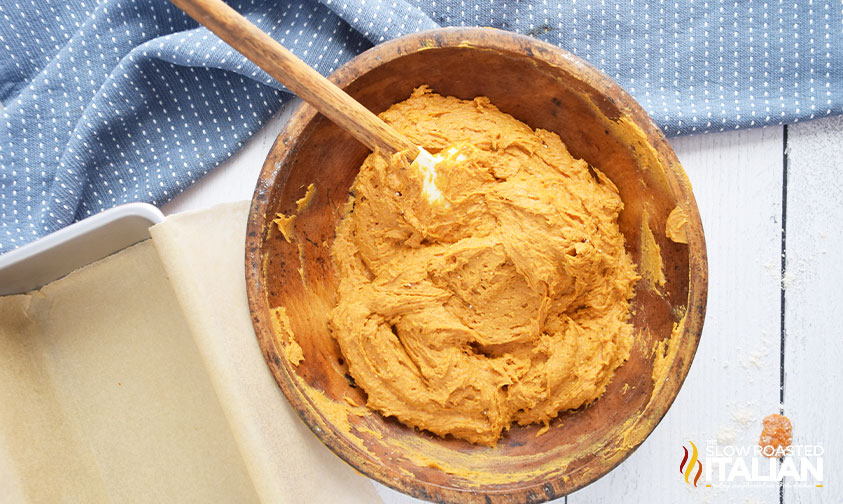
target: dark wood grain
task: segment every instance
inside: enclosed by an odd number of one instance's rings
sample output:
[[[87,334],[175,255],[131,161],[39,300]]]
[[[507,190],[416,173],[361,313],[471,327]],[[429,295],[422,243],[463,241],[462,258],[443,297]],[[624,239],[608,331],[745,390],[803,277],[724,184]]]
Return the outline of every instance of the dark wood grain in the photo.
[[[199,23],[207,28],[298,96],[312,105],[321,113],[342,127],[371,150],[379,149],[388,154],[405,151],[410,159],[415,159],[419,150],[416,146],[300,59],[221,0],[170,0],[174,4]]]
[[[436,502],[520,503],[545,501],[568,494],[601,477],[625,459],[649,435],[670,407],[691,365],[702,330],[707,294],[707,262],[703,229],[688,179],[664,136],[637,103],[607,76],[561,49],[530,38],[496,30],[453,28],[415,34],[374,47],[340,68],[330,79],[375,113],[407,98],[415,87],[426,83],[439,93],[465,98],[487,95],[497,107],[534,127],[557,132],[573,154],[603,171],[617,185],[625,206],[618,222],[633,260],[641,260],[641,223],[645,211],[661,251],[667,283],[657,291],[640,281],[632,303],[635,340],[629,360],[619,368],[604,395],[588,407],[561,413],[547,432],[537,438],[538,426],[513,427],[493,449],[414,430],[378,414],[349,420],[351,429],[321,411],[319,394],[343,404],[349,400],[363,405],[366,395],[345,376],[347,367],[328,328],[327,317],[336,300],[336,278],[330,256],[330,247],[348,192],[367,150],[346,132],[319,115],[312,107],[302,104],[275,142],[266,160],[253,196],[246,243],[247,291],[258,340],[278,385],[304,421],[329,448],[364,474],[410,495]],[[273,331],[268,310],[284,305],[306,360],[294,367],[284,357],[284,338]],[[288,243],[271,223],[278,212],[293,213],[308,184],[315,185],[315,197],[295,221],[293,243]],[[681,319],[675,355],[667,361],[667,379],[653,383],[654,345],[670,336]],[[681,206],[689,217],[687,245],[671,242],[664,234],[665,219],[675,206]],[[481,477],[483,473],[500,477],[497,483]]]

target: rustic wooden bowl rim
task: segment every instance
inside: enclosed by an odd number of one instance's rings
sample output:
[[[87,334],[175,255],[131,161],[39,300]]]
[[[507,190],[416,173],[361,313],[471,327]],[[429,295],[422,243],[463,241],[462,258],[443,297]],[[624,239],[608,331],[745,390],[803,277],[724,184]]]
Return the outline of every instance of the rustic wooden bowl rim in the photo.
[[[668,370],[669,378],[652,396],[660,395],[660,401],[652,401],[642,413],[627,451],[611,464],[586,474],[576,473],[563,483],[568,494],[600,478],[627,458],[655,428],[673,402],[688,372],[701,335],[707,295],[707,259],[703,231],[696,203],[686,176],[670,145],[660,130],[637,102],[607,76],[583,60],[556,46],[529,37],[495,29],[475,28],[444,28],[415,33],[377,45],[349,61],[330,76],[331,80],[342,88],[351,84],[357,76],[363,75],[386,62],[421,50],[444,48],[467,47],[526,55],[567,71],[605,95],[643,131],[665,168],[668,181],[678,200],[685,201],[688,213],[689,285],[687,312],[679,343],[683,359],[674,358]],[[449,488],[409,477],[357,455],[357,448],[322,427],[314,414],[316,406],[302,396],[284,367],[278,365],[279,353],[272,336],[263,281],[263,269],[260,253],[265,226],[272,224],[265,214],[273,183],[285,183],[277,178],[282,163],[270,163],[273,154],[283,162],[294,148],[296,140],[317,112],[308,104],[300,103],[273,145],[261,172],[251,204],[246,240],[246,271],[247,293],[254,326],[261,349],[280,388],[304,422],[325,445],[360,472],[396,490],[423,498],[432,492],[449,500],[469,502],[542,502],[562,495],[547,491],[547,485],[539,483],[516,488],[467,490]],[[652,402],[660,402],[660,409],[654,409]]]

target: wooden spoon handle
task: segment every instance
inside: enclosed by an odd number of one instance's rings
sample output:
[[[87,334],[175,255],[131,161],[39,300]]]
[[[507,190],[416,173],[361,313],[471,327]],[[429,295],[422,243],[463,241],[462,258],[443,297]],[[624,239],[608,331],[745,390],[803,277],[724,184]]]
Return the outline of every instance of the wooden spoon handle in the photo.
[[[405,150],[412,161],[419,154],[419,148],[402,135],[297,57],[221,0],[170,0],[174,4],[199,23],[207,28],[294,93],[312,105],[321,113],[347,131],[373,151],[377,148],[390,154]]]

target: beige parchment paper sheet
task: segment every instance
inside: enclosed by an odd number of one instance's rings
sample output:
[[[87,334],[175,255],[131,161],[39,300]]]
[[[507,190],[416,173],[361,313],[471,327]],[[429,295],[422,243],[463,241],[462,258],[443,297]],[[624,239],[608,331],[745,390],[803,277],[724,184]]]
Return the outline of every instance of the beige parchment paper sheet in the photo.
[[[47,503],[76,502],[255,502],[258,498],[152,242],[146,241],[76,271],[34,293],[0,298],[0,477],[0,501]]]
[[[309,432],[286,401],[263,360],[251,324],[245,291],[244,244],[247,202],[169,217],[152,230],[153,238],[79,270],[31,294],[0,297],[0,502],[134,502],[223,503],[380,502],[371,482],[336,458]]]
[[[361,475],[328,450],[306,427],[286,400],[265,362],[253,329],[245,286],[245,240],[249,201],[219,205],[207,210],[172,215],[150,230],[154,241],[193,334],[258,493],[265,502],[314,503],[372,503],[381,501],[369,479]]]

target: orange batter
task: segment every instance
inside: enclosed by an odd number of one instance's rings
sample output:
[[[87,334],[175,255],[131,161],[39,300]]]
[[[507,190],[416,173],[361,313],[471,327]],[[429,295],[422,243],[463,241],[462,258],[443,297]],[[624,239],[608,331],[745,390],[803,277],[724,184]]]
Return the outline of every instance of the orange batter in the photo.
[[[511,424],[547,423],[560,412],[593,402],[603,393],[616,368],[628,358],[633,336],[628,311],[637,275],[616,222],[623,205],[614,184],[598,170],[571,156],[557,134],[530,127],[497,109],[484,97],[466,101],[434,94],[424,86],[380,117],[433,154],[440,153],[447,159],[437,166],[436,184],[443,197],[434,204],[426,197],[416,168],[399,155],[389,159],[373,153],[365,161],[353,185],[345,214],[338,226],[332,254],[339,281],[338,304],[330,314],[331,328],[357,384],[367,393],[369,406],[406,424],[441,435],[449,435],[492,446]]]
[[[762,454],[770,458],[779,458],[783,456],[787,448],[791,446],[792,440],[792,426],[790,420],[785,416],[778,414],[772,414],[762,419],[763,429],[759,441],[759,445],[762,449]]]

